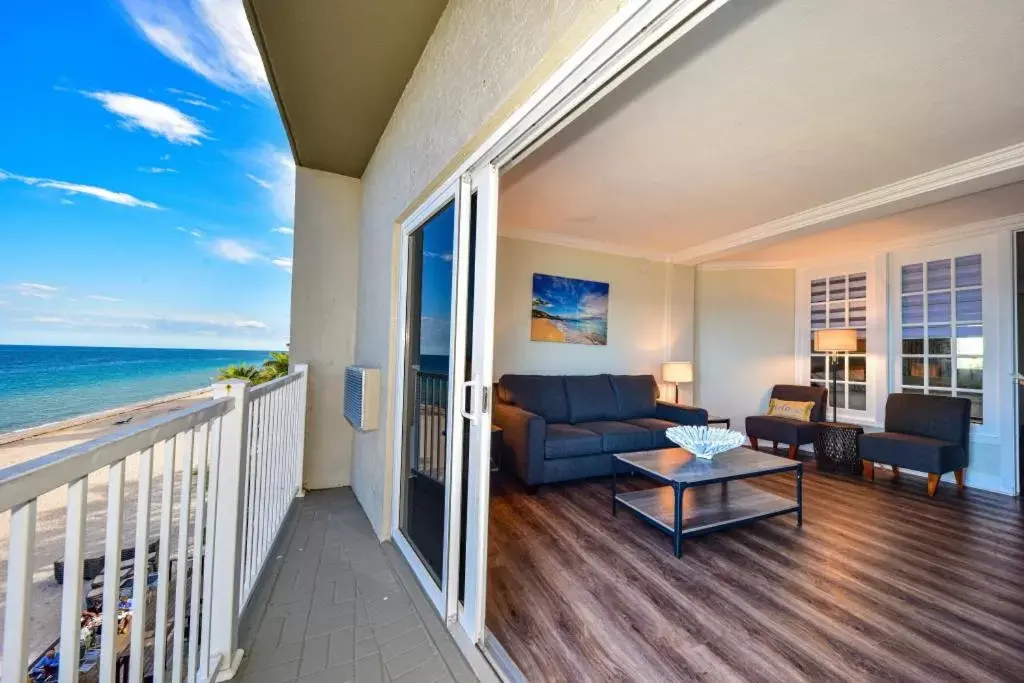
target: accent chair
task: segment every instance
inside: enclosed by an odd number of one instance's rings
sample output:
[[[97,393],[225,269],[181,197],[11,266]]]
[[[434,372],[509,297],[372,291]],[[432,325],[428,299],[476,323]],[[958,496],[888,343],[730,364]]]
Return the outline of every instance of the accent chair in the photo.
[[[968,399],[940,396],[896,393],[890,395],[886,401],[885,432],[863,434],[859,438],[859,448],[864,474],[871,481],[874,477],[875,462],[892,466],[894,477],[898,478],[901,467],[928,473],[927,495],[934,496],[942,475],[953,471],[958,489],[964,487],[964,469],[969,465],[969,445],[971,404]]]
[[[757,450],[761,439],[773,442],[773,450],[777,452],[779,443],[788,444],[788,456],[795,460],[799,446],[812,443],[818,431],[818,423],[824,419],[827,406],[828,390],[823,387],[792,385],[774,385],[770,398],[786,401],[814,402],[810,415],[810,422],[780,416],[762,415],[747,417],[745,425],[751,448]]]

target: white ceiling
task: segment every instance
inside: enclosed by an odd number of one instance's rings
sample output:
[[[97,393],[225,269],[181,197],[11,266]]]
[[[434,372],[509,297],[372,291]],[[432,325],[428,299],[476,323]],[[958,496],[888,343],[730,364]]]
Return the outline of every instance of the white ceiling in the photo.
[[[773,244],[735,251],[708,264],[778,265],[795,265],[846,260],[854,260],[896,248],[901,244],[924,238],[935,237],[945,232],[1008,217],[1020,217],[1020,227],[1024,229],[1024,181],[872,220],[856,222],[830,230],[802,236]]]
[[[757,226],[1024,142],[1024,3],[1019,0],[902,0],[862,2],[803,0],[746,3],[731,1],[502,177],[500,229],[505,234],[668,256],[701,252],[701,260],[713,259],[723,238],[744,242],[760,239]],[[943,199],[1024,178],[1024,156],[1019,168],[944,191]]]

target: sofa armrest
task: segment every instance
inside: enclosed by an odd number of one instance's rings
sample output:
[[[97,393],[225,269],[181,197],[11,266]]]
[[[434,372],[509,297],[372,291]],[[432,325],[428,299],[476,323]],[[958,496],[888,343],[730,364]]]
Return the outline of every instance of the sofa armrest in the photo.
[[[655,417],[682,425],[706,426],[708,421],[708,413],[705,409],[689,406],[685,406],[663,401],[657,401]]]
[[[496,403],[493,407],[493,423],[503,429],[502,435],[505,446],[512,455],[514,472],[523,483],[529,486],[541,484],[544,456],[546,425],[544,418],[513,405]]]

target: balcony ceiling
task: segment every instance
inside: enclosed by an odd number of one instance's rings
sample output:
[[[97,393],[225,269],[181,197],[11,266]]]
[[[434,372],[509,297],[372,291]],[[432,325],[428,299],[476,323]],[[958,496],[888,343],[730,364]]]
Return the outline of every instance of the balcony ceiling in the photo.
[[[446,4],[446,0],[245,0],[247,11],[298,165],[360,178],[422,52]]]
[[[919,194],[919,206],[1000,186],[1024,179],[1024,5],[1020,0],[930,0],[926,2],[822,2],[818,0],[778,0],[760,3],[729,2],[502,177],[500,225],[503,234],[642,255],[670,257],[683,262],[704,262],[745,243],[778,236],[776,225],[794,216],[982,155],[1019,145],[1009,164],[982,164],[990,173],[931,195]],[[849,222],[881,216],[853,216]]]

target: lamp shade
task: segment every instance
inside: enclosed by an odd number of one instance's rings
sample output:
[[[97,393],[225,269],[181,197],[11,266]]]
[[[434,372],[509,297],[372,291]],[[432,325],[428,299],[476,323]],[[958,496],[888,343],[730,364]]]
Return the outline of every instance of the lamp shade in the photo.
[[[819,352],[853,352],[857,351],[857,332],[853,329],[820,329],[813,332],[813,341],[814,351]]]
[[[688,361],[676,361],[672,362],[666,362],[662,364],[662,377],[665,382],[676,383],[686,383],[693,382],[693,363]]]

